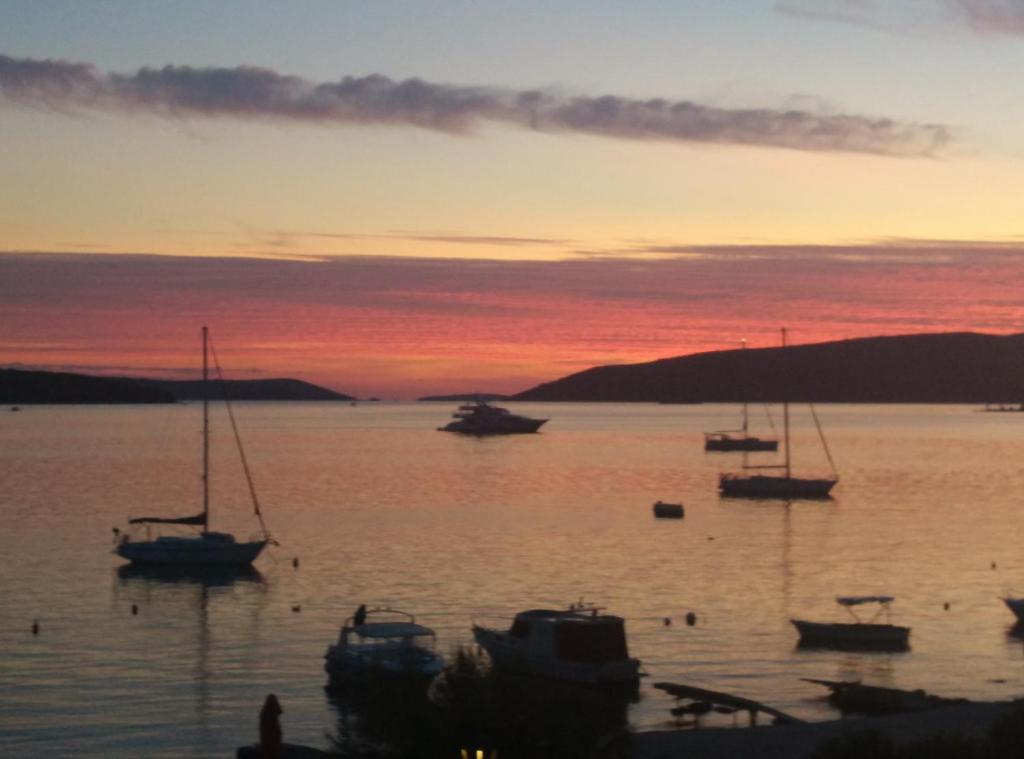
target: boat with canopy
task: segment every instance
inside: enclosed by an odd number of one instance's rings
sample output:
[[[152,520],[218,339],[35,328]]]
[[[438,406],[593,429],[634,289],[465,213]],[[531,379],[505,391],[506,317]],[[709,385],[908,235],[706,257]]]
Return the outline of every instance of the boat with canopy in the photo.
[[[436,652],[436,635],[433,629],[418,623],[412,614],[394,608],[381,608],[367,609],[363,605],[341,627],[337,643],[329,646],[325,654],[325,666],[331,688],[341,688],[364,676],[374,677],[395,676],[429,680],[442,672],[445,665],[443,656]]]
[[[790,620],[800,633],[800,645],[804,647],[820,647],[846,649],[865,649],[904,650],[909,646],[910,628],[891,624],[890,617],[890,606],[895,597],[884,595],[838,596],[835,601],[850,613],[855,621],[826,623],[801,620]],[[853,609],[866,604],[879,604],[875,613],[867,622],[860,619]],[[877,621],[884,615],[885,622]]]

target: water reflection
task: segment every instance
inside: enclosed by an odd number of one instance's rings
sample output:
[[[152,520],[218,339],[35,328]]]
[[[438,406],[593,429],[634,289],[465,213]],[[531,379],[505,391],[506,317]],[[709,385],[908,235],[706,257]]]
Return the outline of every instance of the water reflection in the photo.
[[[133,581],[142,586],[168,584],[174,585],[193,584],[206,588],[227,586],[236,583],[265,583],[263,575],[251,565],[238,567],[188,567],[166,566],[141,566],[127,564],[117,567],[116,574],[120,583],[127,585]]]
[[[369,757],[400,756],[416,759],[459,755],[464,751],[494,753],[507,759],[531,759],[538,756],[595,757],[600,746],[606,755],[618,755],[625,747],[628,706],[632,695],[612,689],[575,684],[492,669],[485,656],[469,648],[459,648],[452,664],[425,689],[421,680],[410,681],[400,676],[365,678],[357,688],[343,692],[327,689],[327,699],[338,715],[336,732],[329,739],[342,755]]]
[[[221,599],[231,606],[225,611],[232,616],[238,615],[238,600],[232,591],[239,589],[264,594],[266,583],[262,574],[252,566],[234,567],[203,567],[139,566],[128,564],[115,569],[115,600],[130,600],[133,617],[141,610],[160,620],[160,633],[152,642],[154,646],[166,645],[166,656],[176,658],[182,667],[191,662],[192,702],[194,706],[194,723],[207,744],[215,738],[216,730],[211,718],[216,706],[213,694],[217,670],[217,660],[211,626],[211,610]],[[253,617],[242,629],[257,630],[260,605],[251,608]],[[183,626],[180,634],[173,634],[169,628],[174,625]]]

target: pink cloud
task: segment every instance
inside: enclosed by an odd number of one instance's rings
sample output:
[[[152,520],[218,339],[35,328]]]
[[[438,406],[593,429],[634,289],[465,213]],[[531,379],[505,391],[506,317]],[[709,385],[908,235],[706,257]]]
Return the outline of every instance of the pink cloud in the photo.
[[[513,392],[595,364],[632,362],[731,347],[744,337],[753,345],[773,345],[779,326],[788,326],[796,343],[882,334],[969,330],[1002,333],[1020,331],[1024,313],[1016,284],[1024,280],[1024,246],[995,246],[969,242],[931,243],[897,242],[851,247],[762,247],[686,249],[697,257],[646,259],[577,259],[565,261],[500,261],[351,257],[312,261],[290,261],[75,254],[0,254],[0,363],[132,367],[158,374],[195,366],[195,337],[201,324],[211,326],[223,361],[235,375],[295,376],[356,394],[409,397],[464,388]]]

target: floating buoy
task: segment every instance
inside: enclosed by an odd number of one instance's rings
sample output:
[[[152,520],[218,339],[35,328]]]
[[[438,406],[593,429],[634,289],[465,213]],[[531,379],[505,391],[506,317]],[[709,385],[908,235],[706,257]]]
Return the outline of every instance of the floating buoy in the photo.
[[[39,625],[38,620],[34,620],[32,626],[31,630],[33,635],[38,635],[39,631]]]
[[[138,609],[137,604],[132,604],[131,609],[131,614],[133,615],[137,615],[138,613]]]
[[[669,503],[658,500],[653,506],[654,516],[658,518],[670,518],[681,519],[684,515],[684,506],[680,503]]]
[[[292,566],[297,569],[299,565],[299,558],[295,557],[292,562]]]
[[[687,626],[693,626],[696,624],[697,618],[696,614],[692,611],[687,613],[685,618]]]

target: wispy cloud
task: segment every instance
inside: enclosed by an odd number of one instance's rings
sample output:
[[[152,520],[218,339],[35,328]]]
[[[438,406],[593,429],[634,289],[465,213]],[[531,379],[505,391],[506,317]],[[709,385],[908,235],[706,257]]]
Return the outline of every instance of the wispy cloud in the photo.
[[[1024,35],[1024,2],[1020,0],[945,0],[953,6],[973,29],[980,32],[1002,34]]]
[[[402,240],[420,242],[436,242],[471,245],[486,245],[516,247],[568,245],[570,241],[560,238],[529,237],[496,235],[471,235],[455,233],[431,233],[401,230],[384,233],[363,233],[299,231],[277,231],[270,237],[274,245],[289,245],[300,239],[374,240]]]
[[[526,90],[433,83],[414,78],[397,81],[379,74],[345,77],[335,82],[316,82],[252,66],[225,68],[179,66],[145,67],[133,73],[105,73],[86,63],[0,56],[0,96],[13,103],[72,111],[82,109],[147,113],[170,117],[227,117],[241,119],[268,119],[339,125],[391,124],[466,135],[489,123],[546,132],[597,135],[616,139],[745,145],[813,151],[852,152],[889,156],[922,157],[938,155],[954,138],[951,128],[943,124],[913,123],[817,108],[723,108],[685,100],[631,98],[608,94],[596,96],[568,95],[552,90]]]
[[[975,32],[989,34],[1024,35],[1024,0],[779,0],[775,6],[780,12],[813,20],[843,23],[886,31],[913,34],[937,30],[942,27],[967,27]]]
[[[780,0],[776,4],[776,9],[785,14],[817,21],[842,23],[885,31],[893,31],[891,19],[886,16],[886,9],[873,0],[801,0]]]

